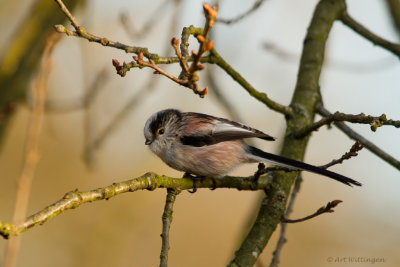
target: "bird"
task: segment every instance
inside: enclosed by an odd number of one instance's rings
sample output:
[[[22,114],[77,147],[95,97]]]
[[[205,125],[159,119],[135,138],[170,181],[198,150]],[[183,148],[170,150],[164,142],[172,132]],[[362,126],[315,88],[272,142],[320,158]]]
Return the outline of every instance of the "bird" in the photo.
[[[359,182],[350,178],[332,171],[296,160],[267,152],[245,143],[243,139],[250,138],[257,138],[268,141],[274,141],[275,138],[261,131],[238,122],[201,113],[189,112],[182,112],[176,109],[165,109],[152,114],[147,120],[144,127],[145,144],[149,146],[150,150],[169,166],[176,170],[185,172],[185,175],[200,177],[220,178],[226,175],[238,166],[247,163],[265,162],[270,163],[297,171],[302,170],[325,176],[350,186],[362,186]]]

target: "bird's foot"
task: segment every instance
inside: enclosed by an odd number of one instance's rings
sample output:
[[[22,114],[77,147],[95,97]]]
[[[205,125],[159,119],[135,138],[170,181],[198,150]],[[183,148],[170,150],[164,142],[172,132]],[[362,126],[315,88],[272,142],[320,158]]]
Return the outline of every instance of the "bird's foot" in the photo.
[[[202,182],[206,177],[202,176],[196,176],[192,175],[189,173],[185,173],[183,176],[183,178],[188,178],[193,180],[193,189],[192,191],[188,190],[189,193],[193,193],[197,192],[197,186],[198,182]],[[217,186],[216,178],[210,178],[212,181],[212,188],[211,186],[210,190],[214,190],[218,187]]]
[[[197,183],[202,181],[205,178],[201,176],[196,176],[192,175],[189,173],[184,173],[183,178],[189,178],[193,180],[193,190],[188,190],[189,193],[193,193],[197,192]]]
[[[213,185],[211,189],[210,187],[210,190],[214,190],[218,187],[217,186],[216,178],[210,178],[212,181],[212,185]]]

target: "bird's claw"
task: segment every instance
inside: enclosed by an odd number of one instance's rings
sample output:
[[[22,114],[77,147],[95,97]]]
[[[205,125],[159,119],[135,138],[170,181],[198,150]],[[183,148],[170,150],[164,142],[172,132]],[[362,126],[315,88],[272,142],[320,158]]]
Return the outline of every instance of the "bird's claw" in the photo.
[[[193,180],[193,190],[188,190],[189,193],[193,193],[197,192],[197,183],[202,181],[202,180],[206,178],[202,176],[194,176],[188,173],[185,173],[183,176],[183,178],[189,178]],[[209,189],[211,190],[215,190],[217,187],[217,183],[215,178],[210,178],[212,181],[212,188]]]

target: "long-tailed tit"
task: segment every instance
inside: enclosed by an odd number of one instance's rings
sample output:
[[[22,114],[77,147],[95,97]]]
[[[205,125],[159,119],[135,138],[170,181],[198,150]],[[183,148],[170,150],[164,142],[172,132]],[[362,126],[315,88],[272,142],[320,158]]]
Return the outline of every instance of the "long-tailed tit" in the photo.
[[[204,114],[188,112],[184,113],[174,109],[166,109],[153,114],[147,121],[144,128],[145,144],[149,146],[150,150],[158,156],[168,165],[174,169],[199,176],[216,178],[224,176],[236,167],[244,163],[266,162],[275,164],[295,170],[303,170],[323,175],[348,185],[355,185],[360,186],[360,183],[350,178],[328,170],[292,159],[269,153],[249,145],[243,142],[244,138],[256,137],[265,140],[274,141],[274,138],[258,130],[249,127],[237,122]]]

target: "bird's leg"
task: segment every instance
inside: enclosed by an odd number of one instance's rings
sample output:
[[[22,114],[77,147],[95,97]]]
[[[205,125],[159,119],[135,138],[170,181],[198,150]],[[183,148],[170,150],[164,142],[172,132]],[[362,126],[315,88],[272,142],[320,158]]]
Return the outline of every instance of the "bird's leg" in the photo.
[[[194,176],[189,173],[185,172],[183,176],[183,178],[189,178],[193,180],[193,189],[192,191],[188,190],[189,193],[193,193],[197,192],[197,183],[203,179],[205,178],[201,176]]]
[[[214,190],[218,187],[217,186],[216,178],[211,178],[213,177],[209,178],[212,180],[212,184],[213,184],[212,188],[209,190]]]
[[[193,193],[197,192],[197,183],[202,181],[207,177],[202,176],[198,176],[190,175],[192,174],[186,172],[185,174],[184,172],[183,178],[189,178],[193,180],[193,189],[192,191],[188,190],[189,193]],[[210,190],[214,190],[218,187],[217,186],[216,178],[214,178],[210,177],[210,178],[212,181],[212,188],[210,188]]]

